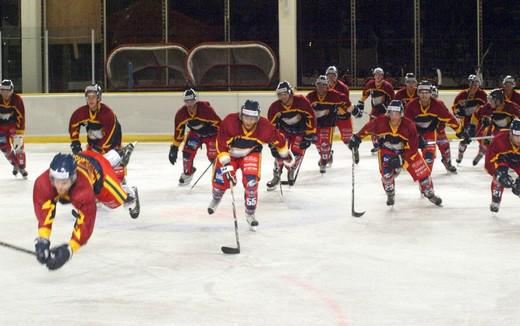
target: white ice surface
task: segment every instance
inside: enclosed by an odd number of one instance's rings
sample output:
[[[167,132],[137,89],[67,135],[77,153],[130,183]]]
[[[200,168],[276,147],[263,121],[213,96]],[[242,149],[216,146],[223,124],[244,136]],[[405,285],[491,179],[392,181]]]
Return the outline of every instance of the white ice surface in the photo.
[[[285,187],[283,201],[278,192],[266,192],[265,183],[271,178],[272,160],[269,151],[265,149],[257,215],[260,224],[257,233],[249,232],[244,217],[242,187],[236,188],[242,254],[226,256],[219,250],[222,245],[235,246],[230,194],[226,194],[216,214],[210,217],[205,211],[211,197],[210,174],[206,175],[192,192],[176,185],[181,169],[181,158],[173,168],[167,160],[169,144],[138,144],[128,169],[129,181],[139,187],[142,209],[140,219],[132,220],[124,209],[100,209],[92,238],[61,270],[50,272],[30,255],[0,246],[0,325],[347,325],[351,326],[374,325],[520,325],[520,200],[506,189],[499,215],[492,217],[489,211],[490,177],[483,171],[482,162],[476,167],[470,166],[477,146],[471,145],[457,175],[447,175],[439,159],[435,164],[433,179],[436,193],[445,201],[440,209],[419,196],[418,187],[404,170],[397,180],[396,206],[392,209],[386,206],[375,157],[370,155],[368,142],[361,145],[361,163],[356,169],[356,210],[368,212],[360,219],[353,218],[350,213],[351,187],[351,154],[343,144],[336,142],[333,167],[322,177],[318,170],[316,149],[307,152],[296,187]],[[68,144],[27,144],[29,180],[14,179],[6,160],[0,159],[0,241],[32,249],[37,228],[32,201],[33,180],[45,169],[56,152],[68,150]],[[74,221],[70,214],[71,207],[59,205],[51,243],[58,245],[68,240]],[[203,150],[196,159],[197,177],[208,164]]]

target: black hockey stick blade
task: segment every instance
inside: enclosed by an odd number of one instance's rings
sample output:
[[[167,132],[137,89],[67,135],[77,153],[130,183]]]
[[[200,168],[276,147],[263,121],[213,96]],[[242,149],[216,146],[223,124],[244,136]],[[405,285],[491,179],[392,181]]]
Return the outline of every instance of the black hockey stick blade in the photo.
[[[353,208],[352,212],[352,216],[358,218],[362,216],[366,213],[366,211],[360,212],[356,212]]]
[[[235,248],[231,247],[222,246],[221,249],[224,254],[238,254],[240,253],[240,249],[239,248]]]
[[[25,253],[32,255],[36,255],[36,253],[35,252],[18,246],[7,243],[0,241],[0,246],[4,246],[4,247],[8,248]]]

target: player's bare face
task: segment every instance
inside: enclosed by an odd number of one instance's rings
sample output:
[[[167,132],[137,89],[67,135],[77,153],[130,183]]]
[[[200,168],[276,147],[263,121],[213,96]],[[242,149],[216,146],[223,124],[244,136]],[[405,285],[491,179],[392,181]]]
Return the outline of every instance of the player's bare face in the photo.
[[[430,100],[431,96],[431,92],[426,91],[422,91],[418,93],[420,100],[422,104],[428,104]]]
[[[381,83],[383,79],[383,75],[379,73],[377,73],[374,75],[374,79],[377,84]]]
[[[281,93],[278,93],[277,96],[280,101],[285,105],[289,104],[290,97],[289,93],[285,92]]]
[[[510,135],[511,142],[514,146],[519,147],[520,147],[520,135]]]
[[[512,91],[513,88],[513,84],[508,82],[509,83],[505,83],[504,86],[504,90],[508,92],[508,93]]]
[[[408,81],[410,82],[406,82],[406,86],[409,91],[410,91],[416,88],[417,84],[417,82],[415,81]]]
[[[402,116],[400,112],[392,111],[391,110],[388,114],[391,126],[397,126],[401,122]]]
[[[257,117],[247,116],[242,116],[242,123],[245,129],[249,131],[249,130],[253,129],[258,121],[258,119]]]
[[[185,100],[184,102],[187,108],[193,110],[195,108],[196,100]]]
[[[316,85],[317,91],[317,92],[320,96],[324,96],[326,94],[328,90],[328,85],[326,84],[320,83]]]
[[[96,109],[98,104],[97,95],[94,93],[88,93],[86,97],[88,107],[91,109]]]
[[[12,91],[8,90],[3,90],[0,92],[2,97],[2,98],[4,101],[8,101],[12,93]]]
[[[471,92],[469,93],[474,93],[479,89],[480,85],[478,82],[473,82],[470,87],[469,91]]]
[[[64,179],[53,179],[55,178],[51,179],[52,184],[60,196],[63,195],[67,194],[70,189],[72,185],[72,181],[70,178]]]
[[[330,84],[334,85],[335,84],[337,80],[337,76],[336,75],[331,73],[332,74],[327,74],[326,76],[329,83]]]

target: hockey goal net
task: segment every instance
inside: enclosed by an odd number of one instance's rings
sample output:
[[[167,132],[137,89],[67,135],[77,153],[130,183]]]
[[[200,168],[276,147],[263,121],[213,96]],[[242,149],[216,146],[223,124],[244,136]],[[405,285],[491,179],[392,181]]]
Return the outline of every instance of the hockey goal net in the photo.
[[[126,45],[118,47],[111,52],[107,60],[107,76],[110,89],[115,90],[144,89],[183,89],[186,85],[186,79],[184,68],[188,51],[182,45],[176,44],[167,44],[157,45],[144,44],[140,45]]]
[[[269,86],[277,70],[277,60],[271,48],[265,44],[257,42],[229,42],[225,43],[203,43],[198,45],[189,52],[186,61],[186,72],[193,85],[199,88],[207,87],[214,88],[239,87],[264,87]]]

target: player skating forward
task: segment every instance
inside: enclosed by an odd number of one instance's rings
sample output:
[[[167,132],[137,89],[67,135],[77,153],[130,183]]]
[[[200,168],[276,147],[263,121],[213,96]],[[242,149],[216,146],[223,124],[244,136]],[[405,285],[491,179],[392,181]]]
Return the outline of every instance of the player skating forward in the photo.
[[[418,150],[418,135],[414,123],[410,120],[404,117],[404,109],[401,101],[397,100],[392,100],[387,108],[387,114],[379,117],[370,121],[356,134],[352,138],[349,144],[350,149],[357,152],[359,146],[363,137],[370,135],[375,136],[379,143],[379,168],[382,178],[382,184],[387,196],[387,205],[394,205],[395,199],[395,182],[394,178],[399,174],[402,168],[406,169],[410,174],[414,180],[419,182],[421,193],[433,203],[440,206],[442,202],[441,198],[437,197],[434,193],[433,184],[430,175],[431,172],[421,154]]]
[[[441,161],[445,167],[448,172],[455,173],[457,172],[457,168],[451,164],[451,153],[450,142],[446,134],[445,127],[446,126],[444,122],[440,121],[437,128],[437,145],[439,150],[441,154]],[[442,105],[446,107],[443,101],[439,99],[438,88],[434,85],[432,85],[432,93],[431,97],[441,102]]]
[[[365,100],[370,96],[371,98],[371,104],[372,108],[370,113],[371,115],[371,119],[378,117],[386,113],[386,107],[395,96],[394,90],[392,84],[384,79],[384,72],[382,68],[378,67],[373,70],[374,79],[370,79],[365,85],[363,90],[361,99],[359,100],[354,113],[358,110],[363,113]],[[377,153],[379,144],[376,138],[372,137],[373,147],[371,151],[373,153]]]
[[[131,218],[137,218],[140,211],[137,188],[120,184],[109,162],[99,153],[88,150],[75,155],[58,153],[53,159],[49,168],[37,178],[34,185],[33,196],[34,209],[38,223],[38,237],[35,242],[36,257],[39,262],[46,265],[51,271],[63,266],[79,248],[87,243],[93,231],[96,217],[96,200],[108,207],[116,208],[123,204],[128,207]],[[58,201],[62,203],[71,203],[75,209],[76,222],[69,242],[56,247],[50,248],[50,238]]]
[[[126,167],[134,148],[134,144],[129,144],[121,148],[122,134],[121,126],[115,114],[110,107],[101,102],[102,96],[102,89],[98,84],[86,86],[84,94],[87,104],[76,109],[71,116],[69,123],[69,132],[72,152],[76,154],[82,151],[82,146],[79,139],[80,135],[80,130],[82,126],[86,127],[88,144],[86,149],[102,153],[114,169],[119,180],[123,180],[126,173]]]
[[[238,113],[229,114],[221,123],[217,139],[217,157],[213,175],[213,181],[212,200],[208,208],[208,213],[213,215],[225,192],[230,186],[230,182],[236,183],[236,170],[242,169],[242,183],[245,189],[245,212],[247,221],[253,231],[258,225],[255,215],[258,197],[258,183],[260,179],[262,144],[272,144],[277,150],[280,157],[284,160],[286,165],[290,167],[294,165],[294,157],[288,149],[285,137],[265,118],[260,116],[260,107],[258,102],[247,100]]]
[[[509,129],[512,121],[516,118],[520,118],[520,106],[513,102],[505,100],[505,95],[503,89],[494,89],[489,94],[487,103],[479,108],[473,113],[471,121],[473,131],[474,130],[479,130],[479,133],[475,136],[492,136],[496,134],[501,130],[505,129]],[[479,140],[479,152],[473,161],[473,165],[477,165],[481,158],[485,155],[487,148],[491,141],[487,139]]]
[[[403,87],[396,92],[394,99],[402,101],[405,108],[407,104],[411,101],[416,98],[418,98],[417,89],[417,80],[414,74],[412,73],[407,73],[405,77],[405,87]]]
[[[510,101],[520,106],[520,93],[513,89],[516,85],[515,79],[510,75],[507,75],[503,80],[503,87],[505,98],[506,101]]]
[[[297,169],[302,161],[306,150],[316,139],[316,120],[314,112],[308,100],[303,95],[295,95],[291,86],[286,80],[278,84],[276,91],[278,100],[272,103],[268,111],[268,119],[287,139],[289,148],[295,157],[295,163],[293,167],[287,169],[288,185],[294,185],[296,173]],[[283,158],[278,156],[278,150],[272,146],[272,152],[275,159],[273,173],[273,179],[266,183],[269,191],[274,190],[279,184],[283,168]]]
[[[352,127],[351,104],[352,106],[349,96],[349,87],[344,83],[338,79],[338,69],[334,66],[329,66],[326,71],[326,75],[328,82],[329,89],[332,89],[338,92],[344,96],[344,103],[338,107],[337,113],[336,124],[337,127],[340,132],[341,139],[346,145],[350,141],[353,131]]]
[[[405,110],[405,117],[414,122],[419,136],[419,147],[422,151],[422,155],[430,170],[432,170],[436,154],[437,130],[439,123],[445,124],[455,130],[458,136],[468,138],[469,136],[462,131],[458,122],[451,112],[444,106],[442,102],[432,98],[432,84],[428,81],[421,81],[417,89],[419,98],[413,100],[406,105]]]
[[[176,163],[180,144],[184,142],[183,155],[183,172],[179,180],[179,185],[184,186],[190,183],[196,170],[194,166],[194,160],[197,150],[205,143],[207,153],[207,157],[210,162],[213,162],[216,156],[216,138],[221,120],[209,103],[205,101],[197,101],[197,94],[193,89],[189,89],[184,92],[184,101],[185,105],[178,110],[175,116],[175,121],[173,143],[170,148],[169,159],[172,165]],[[185,131],[186,127],[190,130],[186,135]]]
[[[24,144],[23,137],[25,130],[25,112],[23,100],[20,96],[14,93],[14,85],[12,81],[6,79],[1,82],[0,89],[2,100],[0,104],[0,149],[13,167],[12,173],[15,177],[19,172],[25,178],[27,178],[26,163],[26,155],[24,149]]]
[[[480,88],[481,80],[475,75],[469,75],[468,78],[469,88],[460,92],[454,100],[452,110],[456,117],[458,118],[462,128],[471,136],[477,134],[478,132],[470,122],[473,113],[481,106],[487,102],[487,93]],[[461,163],[469,141],[468,139],[460,141],[458,151],[458,156],[456,160],[457,163]]]
[[[320,75],[315,82],[316,90],[307,94],[306,98],[310,103],[315,113],[317,130],[317,138],[315,144],[320,155],[320,159],[318,163],[320,169],[320,173],[325,173],[327,167],[331,166],[333,161],[332,142],[337,119],[338,109],[343,108],[350,118],[350,114],[345,110],[351,106],[350,102],[346,96],[334,90],[328,88],[328,82],[326,76]]]
[[[485,165],[486,170],[493,178],[491,185],[492,202],[489,209],[493,212],[498,212],[504,188],[512,188],[512,192],[516,195],[520,197],[520,119],[515,119],[511,124],[510,129],[500,131],[493,139],[486,154]],[[509,174],[509,170],[513,170],[517,175],[516,180]]]

